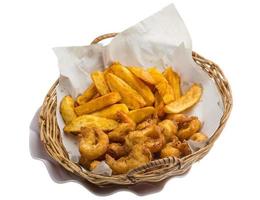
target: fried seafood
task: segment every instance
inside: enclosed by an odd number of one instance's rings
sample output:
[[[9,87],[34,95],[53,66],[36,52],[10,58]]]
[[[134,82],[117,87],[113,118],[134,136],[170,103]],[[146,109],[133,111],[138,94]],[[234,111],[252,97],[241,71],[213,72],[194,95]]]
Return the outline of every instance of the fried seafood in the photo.
[[[65,123],[66,124],[68,124],[77,117],[77,116],[74,110],[74,101],[72,97],[70,96],[65,96],[62,100],[60,106],[60,112]]]
[[[112,157],[117,159],[128,154],[127,148],[122,144],[118,143],[110,143],[108,147],[107,154],[111,155]]]
[[[174,147],[169,143],[161,150],[160,157],[163,158],[173,156],[179,158],[181,155],[181,153],[179,149],[175,147]]]
[[[104,154],[105,154],[108,148],[109,142],[109,140],[107,134],[102,131],[101,129],[97,128],[84,128],[82,129],[81,130],[81,134],[79,142],[79,149],[81,156],[90,161],[98,158]]]
[[[140,123],[136,126],[136,130],[141,130],[146,128],[151,125],[156,125],[158,122],[158,120],[154,118],[155,119],[148,119]]]
[[[108,133],[109,140],[115,142],[123,142],[125,141],[125,137],[128,133],[130,131],[134,130],[136,126],[136,123],[126,114],[124,112],[118,111],[117,114],[118,120],[121,122],[115,129]]]
[[[163,146],[165,143],[165,139],[163,135],[159,126],[155,125],[151,125],[145,129],[132,131],[125,137],[125,142],[126,146],[130,149],[132,149],[134,145],[138,144],[142,144],[144,145],[153,153],[160,151]]]
[[[166,119],[162,121],[158,123],[158,124],[162,131],[163,136],[164,135],[166,142],[168,142],[172,140],[174,135],[177,133],[178,128],[176,124],[171,120]]]
[[[200,132],[196,132],[198,133],[194,133],[190,138],[191,140],[199,142],[203,142],[209,139],[208,138],[205,134],[204,134]]]
[[[201,123],[197,117],[192,117],[190,122],[184,124],[184,127],[179,130],[178,129],[177,135],[181,140],[186,139],[186,140],[190,138],[193,134],[199,131],[201,127]]]
[[[112,157],[110,155],[106,154],[106,162],[110,167],[113,171],[113,174],[121,174],[126,173],[130,170],[149,162],[152,158],[152,156],[150,152],[146,147],[140,144],[134,146],[128,156],[122,157],[117,160],[116,160]]]

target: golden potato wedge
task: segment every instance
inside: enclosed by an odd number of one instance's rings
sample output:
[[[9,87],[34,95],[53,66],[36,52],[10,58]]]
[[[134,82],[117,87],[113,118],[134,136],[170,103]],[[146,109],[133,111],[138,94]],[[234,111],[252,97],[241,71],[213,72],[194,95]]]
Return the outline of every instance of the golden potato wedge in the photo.
[[[128,67],[129,70],[136,76],[142,80],[150,84],[154,85],[155,83],[155,81],[149,72],[144,69],[145,68],[140,67],[136,67],[132,66],[134,67]]]
[[[96,86],[92,83],[83,93],[83,94],[78,96],[76,100],[76,102],[80,105],[81,105],[85,103],[94,97],[97,93],[98,92]]]
[[[118,126],[118,122],[114,120],[96,116],[90,115],[83,115],[81,116],[80,116],[71,121],[71,123],[70,123],[64,127],[64,132],[68,133],[72,133],[76,134],[80,132],[81,128],[86,127],[96,127],[101,129],[104,131],[108,131],[112,130]]]
[[[154,96],[152,92],[148,86],[143,82],[139,79],[126,68],[119,63],[116,63],[112,64],[111,68],[114,74],[120,78],[124,81],[131,87],[135,90],[142,96],[145,101],[147,106],[152,105],[154,101]]]
[[[139,123],[146,119],[153,114],[154,114],[155,110],[155,108],[151,106],[147,107],[146,107],[130,111],[128,114],[128,115],[135,123]]]
[[[98,71],[91,73],[91,77],[99,93],[102,95],[108,94],[110,91],[107,84],[105,80],[104,73],[99,71]]]
[[[169,104],[170,102],[174,101],[174,93],[172,88],[169,84],[166,78],[155,68],[150,68],[149,71],[154,80],[155,80],[156,84],[155,83],[156,88],[161,96],[165,104]]]
[[[117,118],[117,112],[119,111],[123,111],[121,112],[127,113],[129,112],[128,107],[124,104],[115,104],[113,105],[112,105],[99,111],[92,113],[91,115],[102,117],[103,117],[116,120]]]
[[[161,96],[160,95],[158,91],[156,91],[155,94],[155,101],[154,106],[155,108],[154,117],[157,119],[164,116],[165,115],[164,108],[165,105],[163,101]]]
[[[178,74],[176,72],[175,73],[171,67],[168,67],[163,73],[163,74],[167,80],[168,82],[171,86],[172,87],[175,99],[175,100],[180,98],[181,94],[180,82],[180,78]]]
[[[105,107],[113,104],[116,103],[121,100],[121,97],[119,93],[115,92],[111,92],[103,96],[95,98],[95,99],[90,100],[90,101],[79,106],[75,107],[75,111],[78,116],[85,114],[91,113],[99,110]]]
[[[64,96],[60,104],[60,112],[63,119],[66,125],[67,124],[71,122],[71,121],[77,117],[77,116],[74,110],[74,101],[72,97],[70,96]]]
[[[179,113],[191,107],[197,103],[200,99],[202,94],[202,88],[201,86],[197,84],[193,84],[191,87],[185,94],[175,101],[165,106],[164,111],[167,113]]]
[[[122,97],[121,102],[126,104],[127,105],[129,109],[135,109],[143,107],[147,104],[146,103],[142,96],[135,90],[128,85],[127,83],[115,75],[111,73],[107,73],[105,77],[109,87],[111,91],[113,91],[118,92],[121,96]]]

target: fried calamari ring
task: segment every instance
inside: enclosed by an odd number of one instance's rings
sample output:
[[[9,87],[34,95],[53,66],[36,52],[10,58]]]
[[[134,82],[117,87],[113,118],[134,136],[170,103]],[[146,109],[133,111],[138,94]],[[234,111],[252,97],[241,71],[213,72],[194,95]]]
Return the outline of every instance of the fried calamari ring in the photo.
[[[164,120],[159,123],[158,124],[162,131],[163,136],[164,135],[166,142],[168,142],[172,140],[173,138],[173,134],[174,136],[177,132],[178,128],[176,124],[171,120],[165,119],[167,120]]]
[[[204,134],[200,132],[198,132],[194,134],[190,137],[191,140],[199,142],[203,142],[209,139],[208,138],[208,137]]]
[[[197,117],[192,117],[192,119],[188,124],[187,122],[184,126],[184,128],[182,128],[178,131],[177,136],[180,138],[178,139],[185,140],[183,139],[187,140],[195,133],[200,130],[201,126],[201,123]]]

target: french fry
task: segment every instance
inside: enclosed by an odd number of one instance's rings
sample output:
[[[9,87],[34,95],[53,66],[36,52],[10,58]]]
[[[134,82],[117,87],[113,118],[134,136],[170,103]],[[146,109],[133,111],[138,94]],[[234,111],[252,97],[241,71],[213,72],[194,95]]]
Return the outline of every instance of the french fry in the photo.
[[[109,87],[111,91],[113,91],[117,92],[121,95],[122,99],[121,102],[126,104],[127,105],[129,109],[135,109],[143,107],[147,104],[146,103],[142,96],[135,90],[132,88],[124,81],[115,75],[111,73],[107,73],[105,77]]]
[[[181,95],[180,80],[180,79],[179,75],[175,72],[173,71],[171,67],[168,67],[163,73],[163,74],[173,89],[173,93],[174,93],[175,100],[179,99]]]
[[[128,67],[129,70],[136,76],[142,80],[150,84],[154,85],[155,83],[155,81],[149,72],[144,69],[140,67]]]
[[[165,105],[163,101],[161,96],[160,95],[158,91],[156,91],[155,94],[155,101],[154,105],[155,109],[154,116],[156,119],[164,116],[165,115],[164,108]]]
[[[70,123],[64,127],[64,132],[76,134],[80,132],[81,128],[85,127],[89,127],[91,128],[96,127],[101,129],[104,131],[108,131],[112,130],[118,126],[118,122],[114,120],[96,116],[90,115],[83,115],[81,116],[80,116],[71,121],[71,123]]]
[[[70,96],[65,96],[62,100],[60,104],[60,112],[65,123],[66,124],[70,123],[71,121],[77,117],[77,116],[74,110],[74,101],[72,97]]]
[[[97,90],[96,86],[92,83],[83,93],[83,94],[77,97],[76,102],[80,105],[84,104],[85,103],[91,99],[97,94]]]
[[[88,102],[81,105],[77,107],[75,107],[75,111],[78,116],[85,114],[91,113],[99,110],[105,107],[113,104],[116,103],[121,100],[121,97],[119,93],[115,92],[111,92],[103,96],[93,99]]]
[[[139,123],[146,119],[153,114],[154,114],[155,110],[155,108],[151,106],[147,107],[146,107],[130,111],[128,114],[128,115],[135,123]]]
[[[156,84],[155,83],[156,88],[161,96],[165,104],[169,104],[170,102],[174,101],[174,93],[172,88],[169,84],[166,78],[155,68],[150,68],[149,71],[154,80],[155,80]]]
[[[115,63],[113,64],[112,64],[111,68],[114,74],[120,78],[127,83],[131,87],[139,93],[143,98],[148,106],[153,104],[154,100],[154,96],[152,92],[148,86],[143,82],[139,79],[126,68],[119,63]]]
[[[167,113],[179,113],[191,107],[197,103],[200,99],[202,94],[202,88],[201,86],[197,84],[193,84],[191,87],[185,94],[175,101],[165,106],[164,111]]]
[[[91,77],[99,93],[102,95],[108,94],[110,91],[104,77],[104,73],[99,71],[98,71],[91,73]]]
[[[91,115],[102,117],[103,117],[116,120],[117,118],[117,112],[119,111],[123,111],[121,112],[127,113],[129,112],[128,107],[124,104],[115,104],[113,105],[112,105],[99,111],[92,113]]]

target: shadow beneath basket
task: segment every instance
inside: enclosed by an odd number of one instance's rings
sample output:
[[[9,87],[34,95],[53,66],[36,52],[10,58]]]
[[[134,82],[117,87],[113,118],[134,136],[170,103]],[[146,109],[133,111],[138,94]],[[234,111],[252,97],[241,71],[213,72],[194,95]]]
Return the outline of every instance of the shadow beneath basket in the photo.
[[[53,181],[60,184],[62,183],[73,182],[77,183],[81,185],[94,194],[98,196],[104,196],[111,195],[114,193],[121,191],[130,191],[134,193],[139,196],[142,196],[154,193],[160,192],[163,188],[167,181],[172,178],[169,178],[157,183],[139,183],[134,185],[126,186],[115,185],[100,187],[88,182],[77,176],[67,171],[47,154],[40,140],[39,127],[38,119],[39,115],[39,109],[34,116],[32,120],[30,125],[29,146],[30,153],[32,157],[37,160],[41,160],[45,165],[49,174]],[[185,176],[186,172],[184,175],[178,176],[179,177]]]

